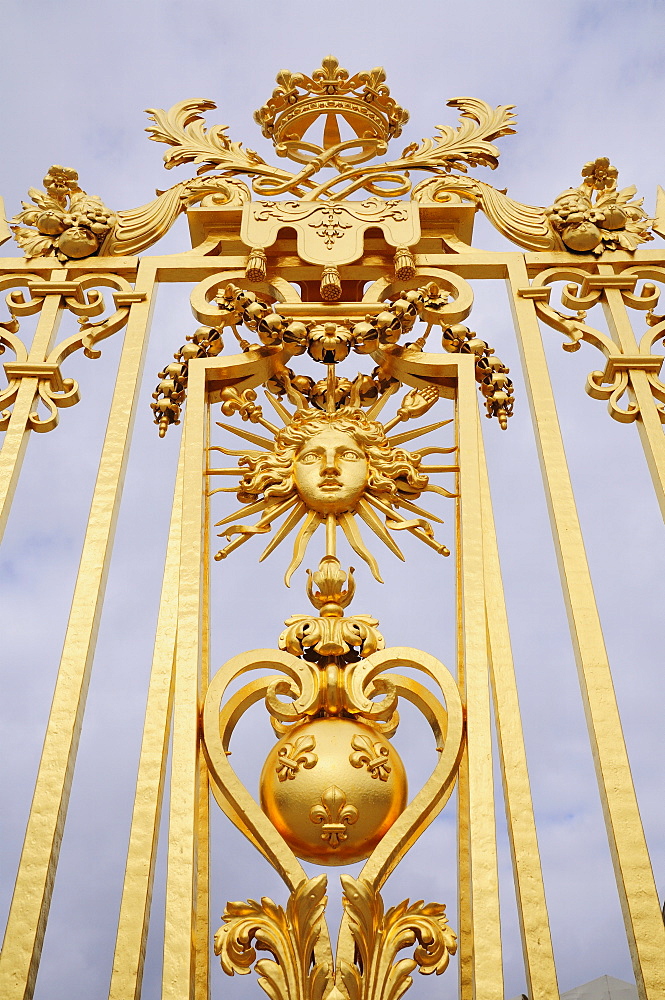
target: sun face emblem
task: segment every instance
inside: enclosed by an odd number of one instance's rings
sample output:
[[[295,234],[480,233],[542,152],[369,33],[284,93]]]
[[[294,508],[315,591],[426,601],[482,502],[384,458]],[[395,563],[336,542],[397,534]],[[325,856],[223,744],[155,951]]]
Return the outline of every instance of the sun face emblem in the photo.
[[[369,467],[368,458],[353,435],[332,424],[315,433],[298,451],[293,459],[293,478],[296,489],[301,499],[309,509],[320,514],[340,514],[353,509],[361,498],[367,484]]]
[[[401,560],[405,558],[390,533],[407,529],[442,555],[449,555],[447,547],[435,540],[430,522],[442,520],[414,503],[424,491],[435,491],[449,497],[456,495],[429,482],[428,471],[455,471],[457,466],[421,466],[424,454],[453,452],[455,448],[428,448],[415,453],[405,450],[400,444],[451,422],[447,421],[388,437],[387,431],[417,407],[423,412],[436,402],[437,395],[424,397],[425,390],[412,390],[402,403],[401,414],[385,425],[371,418],[380,408],[376,402],[367,414],[358,406],[348,405],[325,411],[301,405],[292,414],[267,391],[266,396],[285,423],[280,429],[263,419],[261,409],[253,401],[257,395],[250,389],[241,396],[230,392],[221,409],[228,415],[235,411],[272,431],[273,441],[227,423],[218,425],[260,446],[261,450],[230,452],[220,447],[215,450],[239,456],[238,469],[211,470],[221,474],[242,476],[238,486],[211,491],[235,492],[243,508],[217,523],[228,542],[214,557],[220,561],[253,535],[271,532],[273,521],[286,515],[260,558],[264,559],[297,527],[292,559],[285,576],[286,585],[303,558],[309,541],[319,525],[326,525],[326,554],[335,555],[337,525],[341,528],[350,545],[368,564],[377,580],[381,581],[378,564],[365,545],[357,523],[358,516]],[[261,513],[259,520],[253,525],[233,523],[239,516]],[[400,507],[416,517],[403,517]]]

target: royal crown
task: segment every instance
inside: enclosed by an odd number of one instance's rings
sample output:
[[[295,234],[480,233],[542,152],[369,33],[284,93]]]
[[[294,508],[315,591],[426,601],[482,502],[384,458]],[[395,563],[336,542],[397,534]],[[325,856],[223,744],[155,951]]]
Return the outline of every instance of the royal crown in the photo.
[[[334,56],[327,56],[311,76],[282,69],[275,78],[278,86],[264,106],[255,112],[254,117],[266,137],[272,139],[276,146],[289,141],[300,140],[315,120],[322,116],[329,116],[324,132],[323,148],[329,148],[340,141],[338,128],[333,124],[338,115],[347,122],[358,137],[384,141],[400,135],[403,125],[409,120],[408,112],[396,103],[385,84],[386,76],[384,69],[380,67],[350,76]]]

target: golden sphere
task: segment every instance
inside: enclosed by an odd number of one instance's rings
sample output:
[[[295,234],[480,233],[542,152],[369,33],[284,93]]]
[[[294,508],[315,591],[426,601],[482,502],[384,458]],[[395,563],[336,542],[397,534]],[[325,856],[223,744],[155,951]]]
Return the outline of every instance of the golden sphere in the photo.
[[[560,235],[566,246],[575,251],[584,252],[595,249],[601,243],[602,237],[600,231],[596,225],[589,221],[583,221],[579,223],[567,226]]]
[[[86,227],[75,225],[64,231],[58,240],[58,246],[64,254],[73,259],[81,259],[93,253],[99,245],[99,241],[95,235]]]
[[[287,734],[271,749],[263,768],[260,780],[260,806],[297,856],[304,860],[324,865],[340,865],[366,859],[405,807],[407,798],[407,781],[403,765],[394,747],[379,733],[365,723],[349,719],[327,718],[304,723]]]
[[[46,211],[40,215],[36,222],[36,226],[40,233],[47,235],[57,235],[62,233],[66,227],[60,216],[53,211]]]

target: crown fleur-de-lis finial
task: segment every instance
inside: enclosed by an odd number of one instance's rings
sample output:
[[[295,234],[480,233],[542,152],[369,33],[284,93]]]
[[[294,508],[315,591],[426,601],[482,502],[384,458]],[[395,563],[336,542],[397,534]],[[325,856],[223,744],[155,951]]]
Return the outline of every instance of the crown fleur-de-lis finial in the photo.
[[[384,69],[380,67],[350,75],[333,55],[327,55],[311,76],[282,69],[276,77],[277,87],[268,101],[253,114],[265,137],[274,141],[278,154],[303,162],[324,151],[347,143],[342,142],[339,125],[340,118],[350,127],[357,138],[347,144],[354,152],[343,159],[347,163],[358,163],[385,150],[389,139],[399,136],[410,115],[390,95]],[[325,119],[322,146],[302,142],[305,134],[320,117]]]

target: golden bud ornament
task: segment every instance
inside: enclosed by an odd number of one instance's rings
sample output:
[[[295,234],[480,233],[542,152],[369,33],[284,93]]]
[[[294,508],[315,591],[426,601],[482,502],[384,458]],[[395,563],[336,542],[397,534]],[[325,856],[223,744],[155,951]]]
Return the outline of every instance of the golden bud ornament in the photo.
[[[398,247],[394,255],[395,274],[396,280],[411,280],[415,275],[416,271],[415,260],[408,247]]]
[[[267,273],[267,258],[263,248],[252,248],[246,267],[245,275],[247,279],[252,282],[261,282],[265,281]]]
[[[328,266],[324,268],[320,284],[320,293],[322,301],[336,301],[341,298],[342,291],[340,274],[338,268],[334,266]]]

